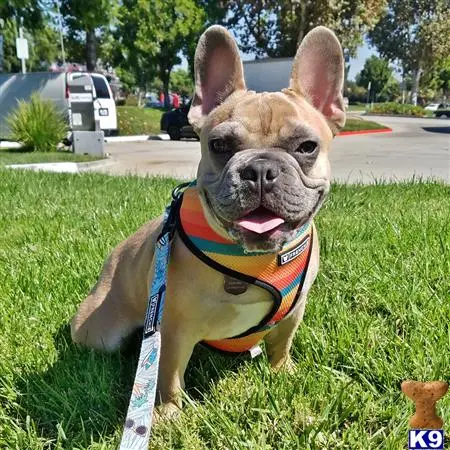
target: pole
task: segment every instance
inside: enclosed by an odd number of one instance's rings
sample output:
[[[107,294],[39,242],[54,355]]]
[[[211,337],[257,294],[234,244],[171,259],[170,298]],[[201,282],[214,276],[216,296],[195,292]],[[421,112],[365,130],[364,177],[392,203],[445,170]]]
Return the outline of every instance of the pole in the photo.
[[[19,28],[19,36],[22,40],[23,36],[23,18],[21,18],[21,24]],[[26,72],[25,58],[21,58],[22,74],[25,74]]]
[[[368,86],[367,92],[366,109],[367,109],[370,99],[371,82],[372,81],[369,81]]]
[[[66,61],[65,60],[65,52],[63,38],[63,37],[62,16],[60,10],[60,5],[59,1],[55,1],[58,13],[59,23],[60,44],[61,48],[61,53],[63,66],[65,66]]]

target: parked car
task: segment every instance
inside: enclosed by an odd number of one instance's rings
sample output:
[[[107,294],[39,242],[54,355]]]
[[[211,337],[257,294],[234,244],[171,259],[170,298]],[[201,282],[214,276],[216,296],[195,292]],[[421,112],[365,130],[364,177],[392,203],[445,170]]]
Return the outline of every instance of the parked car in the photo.
[[[434,113],[433,113],[435,117],[440,118],[450,118],[450,105],[446,104],[448,105],[443,105],[442,108],[437,109]]]
[[[0,138],[7,138],[9,134],[9,129],[6,118],[17,107],[17,100],[29,100],[33,92],[37,92],[45,99],[51,100],[67,119],[70,125],[70,94],[69,81],[78,77],[91,77],[94,85],[94,115],[105,135],[117,134],[117,118],[116,107],[111,89],[107,80],[102,74],[82,72],[32,72],[27,74],[5,73],[0,73]]]
[[[445,106],[444,104],[440,103],[434,103],[427,105],[424,109],[428,111],[433,111],[433,112],[437,110],[437,109],[444,108]]]
[[[98,120],[100,124],[100,128],[104,131],[105,136],[118,135],[116,106],[112,91],[108,82],[104,75],[98,73],[76,72],[66,74],[69,80],[84,76],[89,76],[92,78],[94,86],[94,114],[95,120]],[[66,94],[70,95],[69,90]]]
[[[161,118],[160,125],[161,131],[167,132],[169,135],[171,140],[179,140],[182,138],[194,138],[198,139],[197,135],[190,124],[189,124],[187,116],[190,108],[190,102],[188,104],[164,113]]]

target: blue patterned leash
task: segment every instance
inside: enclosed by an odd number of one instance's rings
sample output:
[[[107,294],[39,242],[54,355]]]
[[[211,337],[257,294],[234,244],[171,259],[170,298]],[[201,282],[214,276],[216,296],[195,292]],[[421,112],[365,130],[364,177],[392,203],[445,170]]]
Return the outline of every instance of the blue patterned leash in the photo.
[[[182,190],[191,183],[185,183],[176,187],[172,193],[172,203],[166,208],[162,230],[155,245],[154,260],[154,272],[149,295],[144,326],[143,338],[134,382],[119,450],[148,450],[156,393],[161,343],[160,328],[165,298],[171,241],[175,231],[177,207],[181,198]]]

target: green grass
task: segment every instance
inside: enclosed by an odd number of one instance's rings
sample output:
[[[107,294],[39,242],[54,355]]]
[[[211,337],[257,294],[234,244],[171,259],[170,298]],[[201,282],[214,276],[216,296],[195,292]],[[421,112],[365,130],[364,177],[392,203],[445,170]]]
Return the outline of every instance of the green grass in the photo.
[[[0,165],[17,164],[45,163],[48,162],[84,162],[97,160],[100,158],[87,155],[77,154],[68,151],[46,152],[35,152],[19,149],[0,149]]]
[[[303,325],[296,334],[293,351],[297,371],[292,375],[272,373],[264,356],[254,361],[224,357],[203,349],[197,349],[186,373],[189,400],[179,421],[155,426],[150,449],[402,449],[406,447],[408,418],[413,407],[400,391],[400,381],[409,378],[422,380],[449,379],[450,351],[448,284],[450,264],[450,194],[448,185],[418,182],[392,185],[356,186],[337,185],[316,221],[321,239],[321,271],[309,298]],[[161,212],[175,183],[170,180],[104,176],[97,174],[71,175],[0,171],[0,336],[0,449],[112,449],[118,444],[136,364],[138,342],[121,353],[106,355],[71,345],[67,323],[92,286],[110,249],[150,218]],[[439,405],[439,413],[450,426],[450,394]]]
[[[366,107],[366,104],[362,103],[358,103],[354,104],[350,104],[347,109],[347,111],[351,112],[354,111],[365,111]]]
[[[148,108],[140,108],[136,106],[119,106],[117,109],[119,131],[120,135],[131,135],[154,134],[160,133],[160,118],[164,111],[158,109]]]
[[[371,121],[360,119],[353,119],[347,118],[345,126],[342,130],[343,131],[358,131],[365,130],[382,129],[386,129],[389,128],[385,126],[373,121]]]

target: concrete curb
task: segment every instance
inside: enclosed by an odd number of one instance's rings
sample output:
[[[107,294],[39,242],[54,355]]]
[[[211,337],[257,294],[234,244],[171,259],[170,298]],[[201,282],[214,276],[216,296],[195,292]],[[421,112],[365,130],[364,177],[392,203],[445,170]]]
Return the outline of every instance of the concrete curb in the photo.
[[[381,129],[363,130],[347,131],[343,131],[337,134],[337,136],[360,135],[363,134],[382,133],[386,132],[390,132],[394,131],[390,128],[383,128]]]
[[[23,147],[21,146],[23,145],[17,142],[1,140],[0,143],[0,148],[14,148],[14,149]]]
[[[366,117],[372,117],[370,116],[379,117],[386,117],[399,118],[420,119],[439,119],[438,117],[422,116],[405,115],[399,114],[394,114],[374,113],[367,113],[363,115]]]
[[[15,164],[7,165],[4,167],[12,169],[39,171],[58,173],[79,173],[91,170],[92,168],[105,167],[116,164],[115,160],[108,158],[96,161],[82,162],[77,163],[75,162],[58,162],[42,163],[20,164]]]
[[[107,143],[120,142],[141,142],[151,140],[170,140],[170,138],[168,134],[164,134],[148,135],[144,135],[122,136],[117,136],[107,137],[103,140]]]

